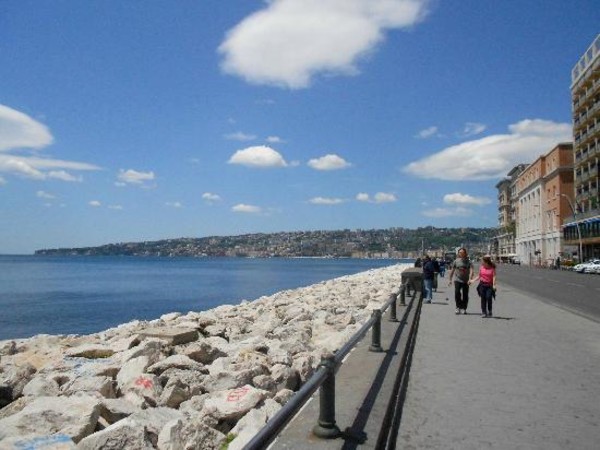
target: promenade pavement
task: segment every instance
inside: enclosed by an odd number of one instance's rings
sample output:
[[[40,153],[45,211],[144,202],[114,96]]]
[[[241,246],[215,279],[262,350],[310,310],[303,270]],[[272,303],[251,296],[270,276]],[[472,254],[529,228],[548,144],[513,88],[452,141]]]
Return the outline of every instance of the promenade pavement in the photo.
[[[501,282],[499,283],[493,318],[480,318],[480,300],[472,287],[467,315],[454,315],[453,289],[440,279],[438,292],[434,294],[434,303],[423,305],[420,324],[396,448],[414,449],[600,449],[600,324],[551,305]]]
[[[480,318],[480,300],[472,287],[467,315],[454,315],[453,287],[448,287],[447,278],[441,279],[432,304],[423,304],[406,397],[396,444],[398,449],[600,449],[600,324],[546,303],[505,283],[499,282],[493,318]],[[385,354],[371,355],[364,341],[351,355],[337,374],[336,418],[340,429],[353,428],[355,433],[363,430],[363,440],[349,439],[319,440],[310,432],[318,414],[318,398],[311,401],[272,445],[272,449],[303,449],[376,448],[377,429],[389,400],[385,398],[395,377],[402,341],[387,345]],[[376,391],[377,399],[364,402],[373,391],[375,373],[381,375],[384,357],[390,366]],[[396,325],[383,321],[383,346],[393,336]],[[404,312],[399,307],[398,317]]]

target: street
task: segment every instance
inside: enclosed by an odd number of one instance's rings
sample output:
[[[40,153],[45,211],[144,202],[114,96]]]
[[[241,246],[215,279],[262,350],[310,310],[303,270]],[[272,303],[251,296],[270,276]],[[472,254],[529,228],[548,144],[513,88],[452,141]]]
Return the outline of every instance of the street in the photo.
[[[600,322],[600,275],[590,274],[581,274],[569,271],[532,268],[522,265],[499,264],[497,268],[498,280],[498,301],[502,302],[502,297],[509,294],[511,287],[526,292],[547,302],[598,322]]]

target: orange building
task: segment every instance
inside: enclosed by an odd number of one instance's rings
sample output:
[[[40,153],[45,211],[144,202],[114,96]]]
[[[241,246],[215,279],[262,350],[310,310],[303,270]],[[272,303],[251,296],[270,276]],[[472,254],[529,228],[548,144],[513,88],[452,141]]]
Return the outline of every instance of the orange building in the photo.
[[[573,201],[573,147],[571,143],[561,143],[545,155],[541,156],[520,174],[516,182],[517,198],[516,239],[516,253],[524,264],[537,265],[552,265],[558,256],[570,258],[572,254],[577,252],[577,247],[564,248],[562,228],[565,222],[569,220],[572,213],[568,204]]]

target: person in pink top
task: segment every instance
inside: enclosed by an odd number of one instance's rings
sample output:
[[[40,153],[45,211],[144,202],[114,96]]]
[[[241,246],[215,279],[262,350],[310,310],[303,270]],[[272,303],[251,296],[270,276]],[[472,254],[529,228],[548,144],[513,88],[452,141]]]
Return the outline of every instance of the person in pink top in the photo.
[[[479,284],[477,288],[477,291],[481,299],[482,317],[492,317],[492,309],[493,299],[496,289],[496,267],[489,255],[485,255],[482,259],[482,265],[480,266],[478,276],[470,280],[469,285],[479,280]]]

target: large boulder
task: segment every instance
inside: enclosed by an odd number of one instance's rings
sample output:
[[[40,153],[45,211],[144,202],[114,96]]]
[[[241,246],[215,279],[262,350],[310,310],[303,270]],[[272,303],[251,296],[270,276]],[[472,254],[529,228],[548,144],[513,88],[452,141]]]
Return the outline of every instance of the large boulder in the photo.
[[[21,396],[25,387],[33,377],[36,372],[36,369],[32,364],[26,363],[22,365],[7,364],[0,366],[0,409]]]
[[[27,405],[20,411],[6,418],[0,420],[0,439],[30,434],[45,435],[60,433],[68,435],[73,441],[77,442],[94,432],[100,413],[100,403],[96,398],[86,395],[68,397],[39,397]]]
[[[193,417],[185,421],[179,420],[172,421],[166,424],[158,437],[157,446],[158,450],[179,450],[187,449],[220,450],[225,448],[226,436],[217,430],[205,424],[202,418],[198,417]]]
[[[78,450],[121,450],[125,449],[148,450],[152,450],[155,448],[152,444],[152,438],[146,427],[142,424],[132,419],[128,418],[113,424],[101,431],[95,433],[81,440],[77,446]]]
[[[210,411],[210,414],[220,420],[236,420],[242,417],[249,411],[254,408],[267,397],[268,393],[264,391],[255,388],[249,385],[245,385],[239,388],[212,393],[204,402],[204,409]]]

